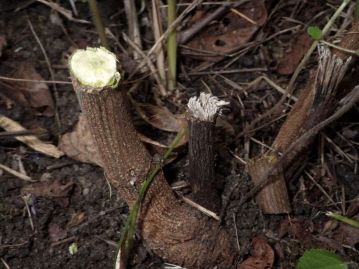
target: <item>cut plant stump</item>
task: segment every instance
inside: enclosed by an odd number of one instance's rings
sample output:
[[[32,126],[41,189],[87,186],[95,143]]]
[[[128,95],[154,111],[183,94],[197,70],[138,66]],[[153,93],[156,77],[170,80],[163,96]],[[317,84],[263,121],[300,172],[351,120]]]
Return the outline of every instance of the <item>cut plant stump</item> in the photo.
[[[217,116],[222,106],[228,104],[227,102],[221,101],[216,97],[209,94],[201,93],[199,97],[193,97],[189,100],[188,105],[189,135],[189,181],[192,188],[194,201],[206,208],[216,213],[220,211],[221,205],[221,201],[215,186],[215,151],[214,147],[215,139],[215,124]]]
[[[319,46],[319,52],[320,56],[318,69],[310,75],[308,82],[281,128],[272,145],[273,151],[266,152],[264,156],[275,156],[284,152],[290,147],[292,143],[309,130],[324,120],[335,111],[341,96],[345,95],[347,91],[338,86],[345,74],[352,59],[351,55],[339,50],[334,50],[333,54],[326,48]],[[258,192],[257,201],[264,213],[274,214],[287,213],[287,210],[282,210],[283,200],[288,199],[283,172],[296,160],[298,155],[304,153],[309,147],[316,135],[314,134],[304,141],[287,155],[280,165],[281,169],[270,176],[269,183]],[[250,162],[247,168],[254,184],[273,167],[277,162],[271,158],[262,157]],[[351,50],[357,50],[359,47],[359,21],[356,20],[349,31],[343,38],[339,46]],[[270,210],[265,206],[272,203]],[[275,206],[273,201],[277,201]]]
[[[151,169],[152,159],[144,146],[139,139],[126,106],[125,96],[118,85],[120,77],[116,70],[116,57],[103,48],[96,49],[88,48],[89,49],[76,51],[70,59],[70,69],[74,88],[76,92],[82,109],[87,119],[91,133],[98,148],[107,178],[131,207],[136,200],[141,186]],[[200,212],[181,202],[174,195],[162,172],[160,172],[149,187],[143,202],[138,222],[138,228],[147,245],[156,254],[165,260],[189,268],[230,268],[237,252],[232,244],[228,233],[219,226],[218,222],[208,218]],[[80,54],[81,64],[76,62]]]

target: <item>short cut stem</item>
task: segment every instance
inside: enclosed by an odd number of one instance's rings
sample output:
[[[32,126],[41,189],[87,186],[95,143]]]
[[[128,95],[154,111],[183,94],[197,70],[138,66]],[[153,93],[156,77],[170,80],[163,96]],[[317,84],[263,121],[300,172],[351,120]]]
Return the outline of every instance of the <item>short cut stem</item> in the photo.
[[[221,107],[227,103],[223,101],[219,101],[217,97],[212,96],[209,94],[201,93],[199,97],[194,97],[190,99],[188,104],[189,124],[189,181],[192,188],[193,196],[194,201],[206,208],[216,213],[220,211],[221,205],[221,201],[215,186],[216,181],[215,172],[215,125],[216,119]]]

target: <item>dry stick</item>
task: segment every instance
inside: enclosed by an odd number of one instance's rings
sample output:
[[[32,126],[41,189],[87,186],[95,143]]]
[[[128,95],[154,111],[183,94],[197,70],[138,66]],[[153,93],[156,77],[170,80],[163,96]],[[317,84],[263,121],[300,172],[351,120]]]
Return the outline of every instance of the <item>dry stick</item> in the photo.
[[[36,182],[36,180],[32,180],[32,178],[24,174],[17,171],[6,166],[2,164],[0,164],[0,170],[3,170],[13,175],[14,176],[26,181],[32,182]]]
[[[125,33],[123,33],[124,40],[141,56],[145,59],[147,64],[153,75],[158,85],[161,95],[164,96],[166,95],[166,89],[162,81],[157,73],[156,69],[151,60],[134,42],[130,39],[129,39]]]
[[[215,124],[217,116],[222,106],[228,104],[227,102],[221,101],[216,97],[209,94],[201,93],[199,97],[193,97],[189,99],[188,106],[189,134],[189,180],[192,190],[195,202],[212,211],[218,213],[221,206],[221,201],[215,186],[215,150],[214,146],[215,142]]]
[[[0,80],[11,81],[29,82],[32,83],[39,83],[58,84],[73,84],[69,81],[65,81],[49,80],[34,80],[28,79],[14,78],[2,76],[0,76]]]
[[[106,36],[106,32],[102,22],[101,15],[100,15],[96,0],[88,0],[89,5],[91,14],[92,16],[93,22],[95,25],[95,27],[99,36],[102,46],[106,47],[104,48],[109,48],[108,41]]]
[[[22,130],[18,131],[14,131],[0,132],[0,138],[9,137],[17,136],[32,135],[39,136],[47,133],[47,131],[46,130],[41,128],[36,128],[38,129]]]
[[[265,186],[270,183],[271,178],[269,176],[284,163],[286,158],[294,151],[298,151],[302,147],[302,143],[308,140],[316,135],[320,131],[329,124],[333,122],[338,119],[348,111],[355,105],[355,103],[359,101],[359,86],[356,86],[347,96],[340,101],[341,106],[334,114],[312,128],[310,129],[291,144],[277,161],[269,170],[258,179],[258,184],[254,187],[246,194],[242,197],[240,202],[238,206],[242,205],[249,199],[255,195]]]
[[[155,52],[157,53],[161,48],[162,50],[162,44],[163,40],[167,38],[170,32],[174,30],[181,21],[197,6],[204,1],[202,0],[194,0],[176,19],[166,30],[156,41],[155,43],[149,51],[148,50],[147,56],[149,57]],[[143,60],[140,64],[139,62],[139,66],[142,66],[144,61],[146,61],[147,60]]]
[[[126,0],[124,1],[125,11],[126,15],[128,24],[128,31],[130,40],[135,44],[142,50],[142,45],[140,33],[139,29],[139,25],[137,16],[136,1],[130,0]],[[133,50],[133,55],[134,59],[138,59],[142,57],[141,56],[138,52],[137,50]]]
[[[30,20],[28,20],[28,24],[32,33],[34,36],[41,50],[46,62],[50,76],[52,81],[55,81],[54,76],[55,78],[54,73],[52,67],[51,69],[51,64],[46,52],[46,51],[39,38]],[[58,103],[59,97],[57,88],[56,83],[53,83],[53,92],[55,100],[55,119],[57,127],[57,135],[60,135],[61,126],[61,122],[58,110]]]
[[[105,49],[89,49],[79,50],[70,58],[71,73],[74,87],[82,109],[87,119],[90,130],[98,149],[104,165],[105,174],[124,200],[132,207],[136,200],[141,186],[151,170],[152,159],[144,146],[139,139],[126,105],[125,94],[118,86],[119,76],[116,70],[116,57]],[[230,242],[228,233],[219,227],[218,222],[205,216],[200,212],[181,202],[176,198],[165,179],[162,171],[160,171],[149,187],[143,202],[139,217],[138,228],[148,247],[165,260],[191,268],[211,268],[216,265],[221,269],[230,267],[237,251]],[[79,64],[78,59],[82,59],[83,64]],[[105,66],[99,65],[100,61]],[[102,72],[105,76],[99,76]],[[90,81],[92,77],[97,79]]]
[[[243,0],[236,3],[237,4],[229,3],[224,3],[218,8],[213,12],[197,23],[189,29],[186,30],[180,33],[178,37],[177,42],[180,44],[184,44],[188,42],[191,38],[205,27],[213,20],[224,14],[229,11],[231,7],[235,8],[249,1],[250,0]]]
[[[152,0],[152,24],[154,35],[156,41],[159,39],[163,32],[161,20],[161,14],[159,8],[159,0]],[[156,63],[160,78],[164,82],[166,81],[165,62],[165,58],[164,51],[162,48],[158,53]]]

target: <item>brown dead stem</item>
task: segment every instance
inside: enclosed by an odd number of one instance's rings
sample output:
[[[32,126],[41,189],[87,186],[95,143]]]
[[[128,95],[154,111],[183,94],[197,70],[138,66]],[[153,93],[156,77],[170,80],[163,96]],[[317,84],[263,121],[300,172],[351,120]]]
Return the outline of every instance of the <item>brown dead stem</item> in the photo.
[[[272,147],[276,150],[266,152],[265,156],[253,161],[248,167],[249,172],[255,184],[257,180],[267,173],[276,163],[276,161],[263,163],[266,159],[271,160],[287,150],[291,145],[295,141],[302,135],[332,114],[337,107],[338,99],[338,95],[344,95],[345,93],[341,87],[333,86],[332,91],[328,93],[325,89],[328,88],[326,82],[320,81],[317,76],[321,74],[319,68],[317,72],[311,74],[307,84],[283,125],[274,141]],[[307,149],[315,137],[314,133],[309,137],[298,147],[287,155],[280,165],[282,169],[275,169],[276,173],[272,173],[271,183],[266,185],[257,195],[257,200],[261,207],[264,213],[283,213],[288,212],[281,207],[286,200],[289,209],[288,193],[283,191],[286,187],[283,173],[289,165],[293,164],[294,160]],[[343,38],[340,44],[341,47],[352,50],[357,50],[359,46],[359,20],[353,22],[352,28]],[[343,63],[349,59],[350,55],[341,51],[335,50],[333,53],[337,59],[343,60]],[[338,83],[342,80],[339,76]],[[259,167],[267,167],[259,170]],[[274,204],[276,200],[281,202]],[[276,199],[272,199],[275,195]]]
[[[181,202],[175,197],[162,172],[160,172],[150,186],[145,197],[139,218],[138,225],[141,234],[149,248],[155,253],[165,260],[189,268],[211,268],[216,265],[220,268],[230,268],[236,253],[235,247],[231,244],[228,233],[220,227],[218,222],[205,216],[200,212]],[[91,132],[99,150],[104,166],[106,176],[119,193],[131,207],[135,201],[142,183],[150,171],[152,161],[151,157],[139,139],[128,112],[124,98],[124,94],[118,90],[107,88],[101,89],[83,88],[76,80],[72,80],[83,111],[87,119]]]

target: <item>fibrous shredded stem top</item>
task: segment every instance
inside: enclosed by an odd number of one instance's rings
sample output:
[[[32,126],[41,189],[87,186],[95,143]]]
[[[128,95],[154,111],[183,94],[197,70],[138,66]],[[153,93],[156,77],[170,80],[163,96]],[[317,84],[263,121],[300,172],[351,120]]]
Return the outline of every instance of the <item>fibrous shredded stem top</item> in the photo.
[[[230,103],[225,101],[220,100],[215,96],[210,95],[212,94],[201,93],[199,97],[194,97],[190,98],[190,99],[187,106],[192,117],[202,121],[206,121],[210,122],[214,121],[216,117],[220,111],[221,107]]]

